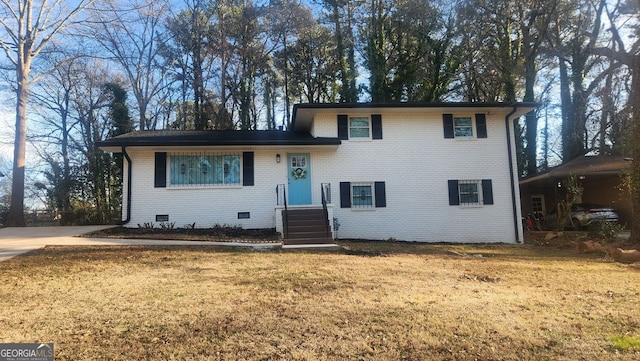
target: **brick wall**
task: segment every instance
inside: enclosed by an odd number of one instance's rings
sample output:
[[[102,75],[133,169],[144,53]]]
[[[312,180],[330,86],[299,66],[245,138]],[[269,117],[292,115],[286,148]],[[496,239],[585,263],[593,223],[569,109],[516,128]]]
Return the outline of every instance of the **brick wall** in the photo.
[[[336,153],[313,154],[313,165],[315,174],[324,174],[323,182],[331,182],[335,191],[340,181],[359,182],[385,181],[387,207],[371,210],[362,210],[339,207],[339,200],[334,191],[334,215],[341,224],[336,236],[343,238],[395,239],[413,241],[448,242],[515,242],[515,235],[504,115],[487,116],[487,138],[467,140],[445,139],[443,135],[442,114],[416,113],[382,114],[383,140],[355,141],[345,140]],[[476,180],[491,179],[495,204],[478,207],[449,206],[447,183],[448,179]],[[337,136],[336,115],[324,115],[314,122],[314,136]],[[474,114],[456,113],[456,116],[473,116]],[[519,197],[515,197],[519,211]],[[519,239],[523,239],[519,225]]]
[[[278,184],[287,184],[287,153],[310,153],[310,160],[313,203],[319,205],[321,201],[320,183],[331,183],[334,215],[340,225],[335,234],[338,238],[382,239],[435,242],[515,242],[513,215],[504,119],[504,114],[487,115],[487,138],[466,140],[445,139],[443,135],[442,114],[425,112],[382,113],[383,140],[345,140],[338,148],[274,147],[247,148],[233,151],[255,151],[255,187],[204,187],[196,188],[180,187],[154,188],[154,150],[128,150],[133,162],[132,209],[130,227],[147,222],[155,222],[156,214],[169,214],[169,221],[180,227],[195,222],[197,227],[210,227],[215,224],[239,225],[245,228],[276,228],[276,198],[275,189]],[[367,210],[340,207],[339,182],[370,182],[385,181],[386,207]],[[449,206],[447,182],[451,179],[466,180],[492,179],[494,204],[475,207]],[[336,114],[323,114],[314,120],[312,135],[320,137],[337,137]],[[250,212],[250,219],[237,219],[237,212]],[[282,163],[276,163],[276,154],[281,154]],[[520,210],[519,197],[516,197],[516,209]],[[453,112],[458,116],[473,115]],[[518,225],[519,239],[523,238]]]

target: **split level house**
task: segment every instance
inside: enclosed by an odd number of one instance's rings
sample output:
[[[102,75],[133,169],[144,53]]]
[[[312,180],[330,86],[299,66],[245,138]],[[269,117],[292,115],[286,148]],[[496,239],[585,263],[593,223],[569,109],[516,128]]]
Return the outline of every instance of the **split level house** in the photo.
[[[536,108],[535,103],[397,103],[393,104],[342,103],[338,104],[299,104],[294,107],[290,130],[214,131],[180,131],[176,130],[136,131],[99,142],[100,149],[124,155],[123,207],[122,222],[127,227],[168,222],[180,227],[187,225],[204,228],[220,225],[240,226],[246,229],[274,228],[282,235],[285,244],[328,243],[335,239],[395,240],[426,242],[492,242],[513,243],[522,242],[521,210],[514,140],[514,120]]]

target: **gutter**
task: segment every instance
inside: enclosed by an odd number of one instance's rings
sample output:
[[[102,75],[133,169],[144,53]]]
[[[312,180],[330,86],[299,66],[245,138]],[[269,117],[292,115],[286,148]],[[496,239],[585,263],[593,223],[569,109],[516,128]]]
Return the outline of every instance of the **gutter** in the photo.
[[[131,159],[126,151],[126,146],[122,145],[122,153],[126,159],[128,164],[127,181],[127,206],[126,204],[127,214],[126,219],[119,222],[119,225],[124,225],[129,223],[131,219],[131,208],[132,200],[131,202],[132,186],[132,164]]]
[[[507,147],[509,163],[509,169],[511,188],[512,207],[514,228],[516,243],[522,243],[519,236],[518,216],[518,212],[516,200],[516,194],[514,172],[513,155],[511,142],[510,125],[510,116],[514,114],[517,110],[517,105],[514,105],[511,112],[505,116],[505,122],[507,141]]]

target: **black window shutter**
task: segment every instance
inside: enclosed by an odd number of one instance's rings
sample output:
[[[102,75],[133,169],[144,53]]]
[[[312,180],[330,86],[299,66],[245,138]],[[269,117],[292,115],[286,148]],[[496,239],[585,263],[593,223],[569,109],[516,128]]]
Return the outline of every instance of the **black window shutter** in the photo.
[[[340,182],[340,200],[341,208],[350,208],[351,206],[351,186],[350,182]]]
[[[494,204],[493,198],[492,185],[492,181],[489,179],[484,179],[486,180],[482,180],[482,188],[483,200],[483,204]]]
[[[487,132],[486,115],[484,114],[476,114],[475,116],[476,120],[477,136],[477,138],[487,138]]]
[[[243,186],[254,186],[254,152],[243,152]]]
[[[375,182],[375,207],[378,208],[386,207],[386,195],[385,182]]]
[[[453,118],[453,114],[443,114],[444,139],[445,138],[454,138],[454,129]]]
[[[380,114],[373,114],[372,116],[371,114],[372,135],[372,139],[383,139],[382,132],[382,118]]]
[[[460,204],[458,187],[458,181],[456,180],[448,180],[449,201],[449,205],[458,205]]]
[[[349,131],[348,122],[348,116],[346,115],[339,115],[337,116],[338,138],[341,140],[348,140],[348,129]]]
[[[162,188],[166,187],[166,181],[167,159],[167,152],[155,152],[155,163],[154,186],[156,188]]]

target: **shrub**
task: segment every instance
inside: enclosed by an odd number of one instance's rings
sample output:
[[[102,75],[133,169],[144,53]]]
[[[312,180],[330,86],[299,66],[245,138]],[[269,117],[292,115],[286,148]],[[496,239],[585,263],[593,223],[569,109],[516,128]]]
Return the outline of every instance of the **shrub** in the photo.
[[[590,236],[605,240],[612,240],[616,238],[617,234],[621,232],[624,228],[620,224],[612,222],[602,221],[594,221],[589,224],[588,231]]]
[[[155,229],[155,224],[152,222],[145,222],[142,224],[138,224],[138,228],[145,230]]]
[[[159,224],[161,230],[171,230],[175,229],[175,222],[163,222]]]

